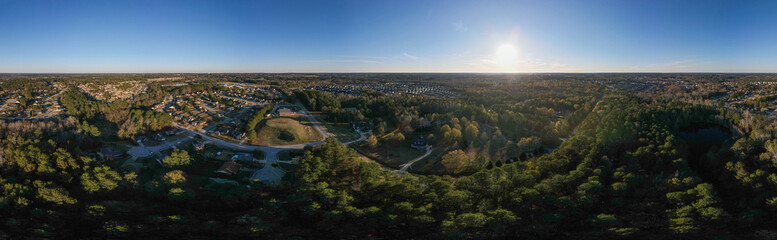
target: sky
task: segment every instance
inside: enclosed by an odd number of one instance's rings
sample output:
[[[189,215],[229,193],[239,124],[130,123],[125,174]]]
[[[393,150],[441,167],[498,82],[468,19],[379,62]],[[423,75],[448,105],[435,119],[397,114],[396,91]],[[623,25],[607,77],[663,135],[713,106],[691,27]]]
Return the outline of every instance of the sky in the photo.
[[[777,1],[664,1],[658,0],[566,1],[544,0],[520,1],[428,1],[418,0],[302,1],[298,0],[226,1],[74,1],[0,0],[0,73],[102,73],[185,72],[777,72]]]

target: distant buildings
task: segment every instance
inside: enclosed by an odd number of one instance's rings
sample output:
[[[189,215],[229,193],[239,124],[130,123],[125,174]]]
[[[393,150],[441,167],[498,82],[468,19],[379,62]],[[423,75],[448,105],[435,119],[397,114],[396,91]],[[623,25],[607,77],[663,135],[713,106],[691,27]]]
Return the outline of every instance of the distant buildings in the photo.
[[[450,91],[449,88],[442,86],[430,84],[402,83],[377,83],[375,84],[356,84],[334,85],[310,87],[306,89],[312,89],[320,91],[359,96],[364,91],[371,91],[382,92],[388,94],[411,95],[427,96],[437,98],[452,98],[459,97],[459,94]]]
[[[148,87],[146,83],[138,81],[127,81],[117,84],[103,84],[89,83],[77,85],[77,88],[83,92],[98,100],[106,102],[110,102],[121,99],[127,99],[146,91]]]
[[[278,115],[281,116],[292,116],[296,115],[296,112],[295,112],[290,109],[286,107],[285,107],[278,109]]]

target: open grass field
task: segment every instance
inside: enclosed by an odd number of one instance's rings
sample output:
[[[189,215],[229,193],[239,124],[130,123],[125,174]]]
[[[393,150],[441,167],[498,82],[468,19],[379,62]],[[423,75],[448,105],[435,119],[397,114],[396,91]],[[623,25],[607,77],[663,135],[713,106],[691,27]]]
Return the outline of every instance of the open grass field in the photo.
[[[441,147],[433,148],[433,149],[429,156],[414,163],[408,171],[412,173],[425,174],[446,174],[444,167],[441,162],[442,156],[451,150],[451,147],[445,146]]]
[[[338,141],[345,142],[357,139],[361,136],[352,129],[351,123],[338,123],[325,121],[326,117],[322,112],[310,112],[310,114],[320,122],[325,124],[323,126],[331,136],[336,138]]]
[[[401,165],[423,155],[426,152],[422,150],[417,150],[410,147],[411,141],[407,140],[398,146],[393,146],[389,144],[380,143],[374,149],[365,144],[359,145],[356,150],[368,157],[387,166],[394,168],[398,168]]]
[[[287,150],[279,152],[277,156],[278,160],[288,161],[293,159],[292,158],[295,156],[302,156],[300,155],[304,154],[305,150],[297,149],[293,149],[295,150]]]
[[[287,145],[298,144],[321,140],[323,138],[319,132],[306,121],[300,122],[298,118],[277,117],[262,121],[257,127],[257,144],[269,146],[280,145]]]

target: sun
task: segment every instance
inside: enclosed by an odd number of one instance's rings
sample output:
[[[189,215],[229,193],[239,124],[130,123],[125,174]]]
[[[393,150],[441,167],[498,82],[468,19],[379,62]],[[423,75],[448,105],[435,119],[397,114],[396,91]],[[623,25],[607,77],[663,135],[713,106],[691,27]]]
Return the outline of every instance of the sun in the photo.
[[[516,48],[511,44],[502,44],[497,48],[495,62],[499,65],[503,67],[514,67],[517,62],[518,53]]]

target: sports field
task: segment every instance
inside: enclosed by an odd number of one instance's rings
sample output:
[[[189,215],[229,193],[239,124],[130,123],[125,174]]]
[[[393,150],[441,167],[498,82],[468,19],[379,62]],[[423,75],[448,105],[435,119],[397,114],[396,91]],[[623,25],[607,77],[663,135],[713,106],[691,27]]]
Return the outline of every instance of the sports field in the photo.
[[[280,145],[290,145],[322,140],[321,134],[316,131],[315,128],[309,125],[300,123],[296,118],[277,117],[265,120],[257,126],[257,139],[259,145],[275,146]]]

